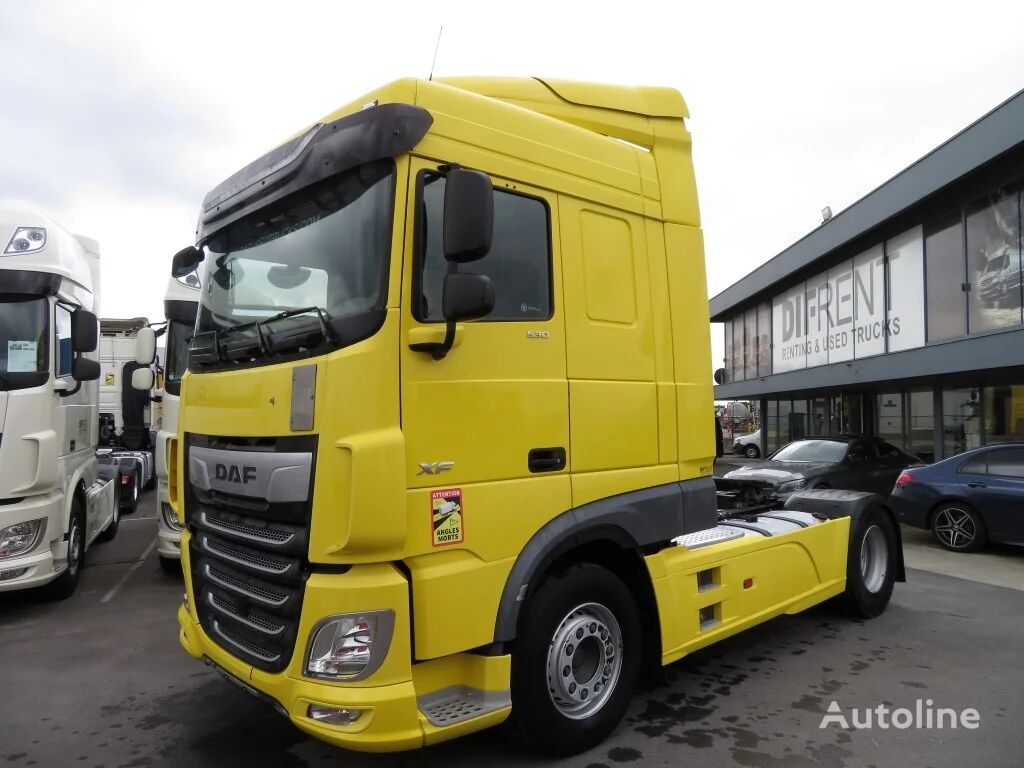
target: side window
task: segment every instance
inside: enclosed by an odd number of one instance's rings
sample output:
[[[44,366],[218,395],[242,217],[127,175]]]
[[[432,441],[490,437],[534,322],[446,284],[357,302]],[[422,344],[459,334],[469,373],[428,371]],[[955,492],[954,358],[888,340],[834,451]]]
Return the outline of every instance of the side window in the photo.
[[[876,458],[876,453],[872,444],[867,441],[859,440],[852,443],[848,454],[852,457],[856,456],[861,460],[872,460]]]
[[[904,455],[900,449],[889,443],[878,439],[875,444],[881,457],[888,459],[902,458]]]
[[[546,204],[537,198],[494,188],[494,225],[491,251],[482,260],[458,266],[461,272],[487,275],[494,282],[496,297],[494,310],[478,322],[550,319],[552,315],[549,218]],[[442,225],[444,201],[445,177],[437,174],[423,174],[418,237],[419,262],[422,266],[415,284],[414,316],[421,322],[441,322],[441,295],[447,264],[443,250]]]
[[[60,378],[70,375],[72,358],[71,329],[71,311],[59,303],[55,308],[55,348],[56,356],[55,365],[56,377]]]
[[[988,473],[987,464],[987,454],[983,453],[975,457],[960,465],[959,469],[959,473],[966,474],[977,474],[982,475]]]
[[[1024,448],[1005,448],[993,450],[988,456],[988,474],[993,475],[1018,478],[1024,478]]]

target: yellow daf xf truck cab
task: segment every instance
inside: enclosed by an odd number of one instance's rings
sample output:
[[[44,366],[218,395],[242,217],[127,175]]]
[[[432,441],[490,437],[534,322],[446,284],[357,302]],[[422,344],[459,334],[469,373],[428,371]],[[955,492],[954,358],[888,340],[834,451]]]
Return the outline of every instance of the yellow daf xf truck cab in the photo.
[[[175,275],[202,267],[200,305],[181,392],[179,431],[170,452],[169,497],[181,520],[186,599],[178,613],[182,647],[316,737],[354,750],[387,751],[420,747],[511,720],[518,733],[549,752],[576,753],[602,740],[621,721],[641,669],[660,666],[769,618],[842,595],[861,616],[882,612],[903,569],[897,527],[879,497],[835,491],[793,495],[782,510],[767,486],[747,483],[716,488],[704,257],[684,100],[669,88],[605,86],[536,79],[459,78],[442,81],[401,80],[355,100],[246,166],[210,192],[202,205],[195,244],[175,255]]]

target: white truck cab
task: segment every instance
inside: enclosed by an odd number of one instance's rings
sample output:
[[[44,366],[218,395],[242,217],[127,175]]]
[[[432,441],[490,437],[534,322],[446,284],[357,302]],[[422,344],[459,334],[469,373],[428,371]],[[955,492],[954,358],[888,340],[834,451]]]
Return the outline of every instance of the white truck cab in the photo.
[[[46,585],[56,597],[68,597],[76,586],[87,548],[100,537],[114,538],[119,520],[117,457],[97,457],[98,427],[98,358],[99,248],[95,241],[69,233],[44,214],[22,209],[0,209],[0,362],[0,592]]]
[[[180,555],[180,542],[182,528],[170,503],[168,495],[168,446],[178,427],[178,410],[181,382],[187,366],[188,347],[193,335],[200,294],[200,278],[193,271],[181,277],[170,277],[165,293],[164,311],[167,322],[166,331],[164,371],[164,389],[160,394],[162,398],[162,422],[156,438],[156,465],[158,481],[158,553],[160,565],[167,572],[181,576]]]

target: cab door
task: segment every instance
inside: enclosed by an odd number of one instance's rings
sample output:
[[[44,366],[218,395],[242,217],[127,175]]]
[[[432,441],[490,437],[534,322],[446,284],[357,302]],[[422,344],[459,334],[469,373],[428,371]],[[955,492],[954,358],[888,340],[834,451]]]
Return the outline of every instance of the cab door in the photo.
[[[496,299],[493,311],[481,320],[458,323],[453,347],[441,361],[411,346],[442,340],[446,328],[441,315],[441,291],[447,267],[442,242],[445,178],[437,163],[414,158],[408,200],[406,251],[404,259],[401,352],[402,427],[406,448],[406,468],[410,522],[407,550],[410,554],[465,549],[486,563],[511,558],[543,523],[570,507],[568,467],[569,432],[564,330],[558,249],[556,196],[528,185],[492,176],[494,203],[493,245],[482,260],[458,266],[459,271],[486,274],[494,282]],[[487,620],[493,629],[493,612]]]

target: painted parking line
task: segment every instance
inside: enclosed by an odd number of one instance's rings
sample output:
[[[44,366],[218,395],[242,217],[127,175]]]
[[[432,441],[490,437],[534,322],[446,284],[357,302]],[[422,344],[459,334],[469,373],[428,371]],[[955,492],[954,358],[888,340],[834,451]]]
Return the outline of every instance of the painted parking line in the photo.
[[[157,543],[154,539],[142,554],[118,581],[104,596],[101,600],[101,603],[109,603],[120,589],[132,575],[143,563],[156,547]]]

